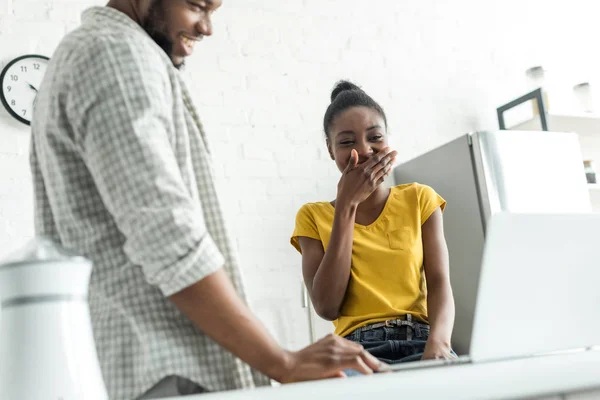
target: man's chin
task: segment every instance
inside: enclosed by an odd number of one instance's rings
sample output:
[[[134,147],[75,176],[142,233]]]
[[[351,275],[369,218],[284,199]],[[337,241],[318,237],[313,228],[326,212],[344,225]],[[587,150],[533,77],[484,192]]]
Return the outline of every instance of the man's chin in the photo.
[[[182,57],[172,57],[171,59],[175,68],[180,69],[185,66],[185,59]]]

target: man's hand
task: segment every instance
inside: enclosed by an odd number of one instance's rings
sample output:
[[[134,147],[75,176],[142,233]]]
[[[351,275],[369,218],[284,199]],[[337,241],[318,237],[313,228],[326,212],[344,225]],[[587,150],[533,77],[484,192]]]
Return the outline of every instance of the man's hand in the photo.
[[[283,383],[344,376],[343,369],[354,369],[365,374],[384,370],[386,366],[368,353],[359,345],[340,337],[331,335],[297,352],[286,351],[279,346],[238,295],[223,269],[220,269],[168,298],[205,333],[223,347],[259,371],[271,378]]]
[[[330,334],[317,342],[297,352],[288,352],[286,365],[281,372],[275,379],[282,383],[286,383],[345,376],[342,371],[346,369],[353,369],[364,374],[369,374],[386,371],[389,367],[370,354],[358,344],[334,335]]]
[[[428,340],[425,347],[424,354],[423,352],[422,360],[433,359],[452,359],[457,357],[452,353],[451,346],[447,343],[441,342],[433,340]]]

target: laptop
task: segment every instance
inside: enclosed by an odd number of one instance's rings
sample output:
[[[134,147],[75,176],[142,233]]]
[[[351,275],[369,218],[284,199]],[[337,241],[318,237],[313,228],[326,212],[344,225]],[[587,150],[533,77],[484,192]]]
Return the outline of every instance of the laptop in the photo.
[[[393,371],[459,364],[487,362],[584,350],[600,344],[600,219],[600,213],[562,214],[531,214],[497,213],[490,218],[486,234],[469,354],[450,360],[428,360],[391,365]]]

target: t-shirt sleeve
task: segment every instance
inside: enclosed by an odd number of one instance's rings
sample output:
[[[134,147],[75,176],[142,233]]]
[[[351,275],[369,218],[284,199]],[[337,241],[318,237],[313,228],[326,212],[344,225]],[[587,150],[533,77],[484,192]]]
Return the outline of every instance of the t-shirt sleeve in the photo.
[[[420,209],[421,217],[421,225],[424,224],[434,211],[439,207],[440,207],[443,212],[444,208],[445,210],[446,202],[434,189],[429,186],[419,184],[417,188],[419,205]]]
[[[314,239],[321,240],[312,210],[309,204],[305,204],[305,205],[301,207],[296,216],[295,228],[290,241],[293,246],[301,253],[301,249],[299,245],[299,240],[297,239],[301,236],[308,237]]]

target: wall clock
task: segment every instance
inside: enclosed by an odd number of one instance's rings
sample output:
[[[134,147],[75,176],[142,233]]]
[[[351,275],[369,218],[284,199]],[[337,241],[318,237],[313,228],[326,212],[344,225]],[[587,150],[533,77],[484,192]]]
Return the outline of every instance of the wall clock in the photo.
[[[21,56],[9,62],[3,69],[0,75],[0,98],[4,106],[11,116],[25,124],[30,125],[33,112],[33,108],[38,89],[45,73],[49,58],[41,55],[30,54]]]

